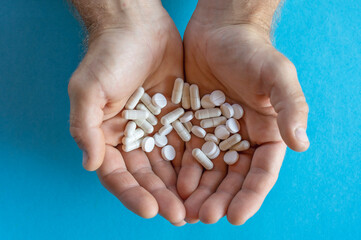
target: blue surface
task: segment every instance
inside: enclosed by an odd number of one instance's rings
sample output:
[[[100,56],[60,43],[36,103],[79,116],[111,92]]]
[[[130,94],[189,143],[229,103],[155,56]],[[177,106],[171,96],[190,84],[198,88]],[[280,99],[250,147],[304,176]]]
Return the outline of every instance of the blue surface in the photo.
[[[172,226],[160,217],[149,220],[144,220],[129,212],[109,193],[100,184],[95,173],[88,173],[81,168],[81,153],[71,138],[68,131],[69,100],[67,94],[67,81],[81,58],[82,48],[81,29],[63,1],[34,1],[16,0],[1,2],[0,14],[0,163],[0,239],[125,239],[163,239],[167,238],[178,239],[198,238],[209,239],[223,238],[238,239],[361,239],[361,201],[361,145],[361,70],[360,66],[361,54],[361,2],[354,0],[287,1],[284,7],[281,20],[275,34],[275,45],[297,65],[300,80],[310,106],[309,125],[308,133],[312,144],[308,152],[301,154],[288,151],[277,183],[258,213],[242,227],[231,226],[224,218],[217,225],[196,224],[178,228]],[[182,33],[197,1],[163,0]]]

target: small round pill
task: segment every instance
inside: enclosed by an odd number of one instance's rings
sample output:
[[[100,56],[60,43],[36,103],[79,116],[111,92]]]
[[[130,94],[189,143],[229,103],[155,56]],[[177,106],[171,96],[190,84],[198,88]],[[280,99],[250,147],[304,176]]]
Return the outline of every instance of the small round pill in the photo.
[[[192,133],[196,136],[200,138],[204,138],[206,134],[206,131],[202,128],[198,126],[193,126],[191,130]]]
[[[231,133],[236,133],[240,131],[240,125],[238,121],[233,118],[231,118],[227,120],[226,124],[227,130]]]
[[[213,91],[210,95],[210,100],[215,106],[219,106],[223,104],[225,102],[226,98],[224,93],[223,92],[219,90],[217,90]]]
[[[217,144],[219,144],[220,140],[213,134],[209,133],[207,133],[204,139],[206,140],[204,141],[209,141],[213,142]]]
[[[238,155],[237,151],[231,150],[232,151],[227,151],[224,156],[224,162],[229,165],[233,165],[234,164],[238,161],[239,157],[239,153]]]
[[[215,132],[214,132],[216,137],[222,140],[223,140],[227,139],[230,135],[230,133],[227,129],[225,125],[220,125],[215,128]]]
[[[155,145],[155,141],[153,137],[145,137],[142,141],[142,149],[144,152],[148,152],[148,153],[152,151],[153,151]]]
[[[167,104],[167,100],[164,95],[160,93],[157,93],[153,95],[152,100],[153,105],[158,106],[160,108],[164,108]]]
[[[217,158],[220,154],[220,149],[221,148],[217,147],[216,152],[213,154],[209,156],[209,159],[213,160],[213,159]]]
[[[169,124],[170,125],[165,125],[159,129],[159,132],[158,130],[159,135],[161,135],[165,136],[169,134],[173,129],[173,127]]]
[[[154,135],[155,145],[158,147],[165,147],[163,146],[167,145],[168,141],[167,137],[165,135],[161,135],[157,133],[155,134]]]
[[[225,118],[229,118],[233,117],[234,113],[234,110],[232,106],[228,103],[223,103],[225,104],[222,104],[220,108],[223,116],[227,117]]]
[[[185,123],[191,121],[193,119],[194,115],[192,111],[189,111],[185,112],[183,116],[179,119],[181,123]]]
[[[206,109],[210,108],[214,108],[215,106],[210,100],[210,94],[207,94],[203,96],[201,100],[201,104],[202,108]]]
[[[211,156],[217,152],[217,145],[213,142],[209,142],[211,141],[207,142],[206,142],[203,144],[201,149],[203,153],[207,155],[207,157]]]
[[[175,160],[174,159],[176,155],[176,153],[174,147],[170,145],[167,145],[163,147],[161,151],[161,154],[164,160],[169,161]]]
[[[234,115],[233,117],[238,120],[242,118],[243,117],[244,111],[242,107],[238,104],[233,104],[232,107],[234,111]]]

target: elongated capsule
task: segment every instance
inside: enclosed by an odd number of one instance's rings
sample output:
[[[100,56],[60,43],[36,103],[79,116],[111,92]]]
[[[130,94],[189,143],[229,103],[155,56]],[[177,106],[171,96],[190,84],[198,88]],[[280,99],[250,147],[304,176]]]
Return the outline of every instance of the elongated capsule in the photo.
[[[212,108],[210,109],[204,109],[196,111],[195,114],[196,119],[200,120],[202,119],[206,119],[215,117],[219,117],[221,114],[221,110],[218,108]]]
[[[145,134],[144,130],[143,130],[139,128],[138,129],[137,128],[131,136],[124,137],[122,140],[122,143],[126,145],[136,141],[144,136]]]
[[[131,95],[131,96],[127,102],[125,106],[126,109],[130,110],[134,109],[139,102],[141,98],[145,91],[144,92],[144,88],[140,87]]]
[[[127,136],[131,136],[134,132],[135,131],[137,126],[135,122],[133,121],[129,121],[126,126],[124,132],[124,134],[127,138]]]
[[[139,103],[136,107],[136,109],[141,110],[147,111],[149,115],[146,119],[148,122],[154,126],[157,125],[158,121],[157,117],[155,117],[153,113],[151,113],[145,105],[141,103]]]
[[[205,169],[210,170],[213,168],[213,162],[198,148],[196,148],[192,150],[192,154],[193,156]]]
[[[174,128],[170,125],[164,125],[164,126],[160,128],[158,132],[160,133],[158,134],[165,136],[169,134],[173,129]]]
[[[180,121],[177,120],[173,122],[172,125],[175,130],[181,139],[185,142],[186,142],[190,141],[191,137],[190,133],[188,131]]]
[[[241,141],[241,139],[242,139],[240,134],[235,134],[225,140],[221,142],[220,141],[219,147],[221,151],[225,151],[231,149],[231,147],[232,147]]]
[[[200,109],[201,105],[200,107],[200,102],[199,89],[197,85],[196,84],[192,84],[190,87],[190,98],[191,106],[192,110],[196,110]]]
[[[147,107],[149,111],[153,113],[155,115],[159,115],[161,111],[161,108],[158,107],[153,105],[151,98],[147,93],[144,93],[141,98],[141,100],[146,107]]]
[[[182,107],[185,109],[190,109],[191,106],[190,101],[190,85],[188,83],[184,83],[182,97]]]
[[[135,120],[135,122],[137,125],[139,127],[144,130],[145,133],[149,134],[153,132],[154,131],[154,127],[145,119],[140,119],[142,120]]]
[[[179,78],[177,78],[174,83],[172,94],[172,95],[171,99],[174,104],[178,104],[180,103],[182,98],[183,88],[184,83],[183,79]]]
[[[141,147],[142,139],[139,139],[135,141],[125,145],[122,145],[122,148],[124,152],[129,152],[133,150],[137,149]]]
[[[178,108],[174,110],[165,115],[161,118],[161,123],[164,125],[168,125],[170,124],[182,116],[184,113],[185,112],[183,108]]]
[[[223,116],[219,117],[213,118],[201,120],[200,124],[202,128],[209,128],[216,127],[220,125],[225,124],[227,120],[227,118]]]
[[[210,94],[207,94],[203,96],[201,100],[201,104],[202,108],[206,109],[210,108],[214,108],[215,106],[210,100]]]
[[[124,110],[122,113],[122,117],[125,119],[129,120],[146,119],[148,116],[149,118],[149,113],[147,111],[143,110]]]
[[[242,151],[248,150],[250,148],[250,144],[249,141],[245,140],[242,141],[231,147],[231,150],[234,150],[239,152]]]

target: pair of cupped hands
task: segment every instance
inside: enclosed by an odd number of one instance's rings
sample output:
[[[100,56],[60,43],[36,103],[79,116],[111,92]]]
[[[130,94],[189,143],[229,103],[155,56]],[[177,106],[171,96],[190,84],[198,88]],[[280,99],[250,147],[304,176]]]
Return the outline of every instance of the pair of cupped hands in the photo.
[[[71,105],[70,130],[73,137],[83,151],[83,167],[91,171],[96,170],[101,183],[130,210],[142,217],[149,218],[159,214],[176,226],[197,222],[214,223],[226,215],[231,224],[239,225],[244,223],[258,211],[268,193],[276,182],[284,157],[287,145],[295,151],[304,151],[310,146],[306,133],[308,108],[298,80],[295,67],[289,60],[272,46],[268,31],[254,23],[234,23],[222,20],[221,14],[217,11],[217,16],[206,16],[203,12],[196,9],[186,29],[183,42],[176,27],[166,11],[161,7],[150,15],[140,12],[134,17],[126,16],[125,20],[113,27],[100,28],[90,33],[88,51],[69,82],[69,93]],[[151,95],[159,92],[167,97],[169,103],[160,116],[175,108],[170,99],[174,81],[178,77],[183,78],[191,84],[198,84],[201,95],[217,90],[222,90],[228,98],[226,102],[239,104],[244,107],[245,115],[240,121],[242,138],[250,141],[252,149],[240,154],[240,159],[236,164],[229,166],[224,163],[222,153],[214,162],[214,168],[210,171],[204,171],[201,165],[194,160],[191,153],[194,148],[201,147],[203,140],[192,136],[191,142],[183,143],[174,131],[168,136],[169,144],[175,147],[178,156],[171,162],[163,161],[159,148],[155,148],[151,153],[145,153],[140,149],[125,153],[121,148],[121,140],[126,122],[120,114],[130,96],[140,85]]]

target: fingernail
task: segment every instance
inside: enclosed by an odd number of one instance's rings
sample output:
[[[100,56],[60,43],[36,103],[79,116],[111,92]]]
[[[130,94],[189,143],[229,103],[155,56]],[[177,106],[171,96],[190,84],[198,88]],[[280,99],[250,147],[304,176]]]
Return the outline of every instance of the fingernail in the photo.
[[[84,150],[83,152],[83,158],[82,163],[84,167],[86,166],[88,159],[88,155]]]
[[[302,142],[309,142],[309,140],[305,129],[303,128],[297,128],[295,131],[295,135],[298,140]]]

